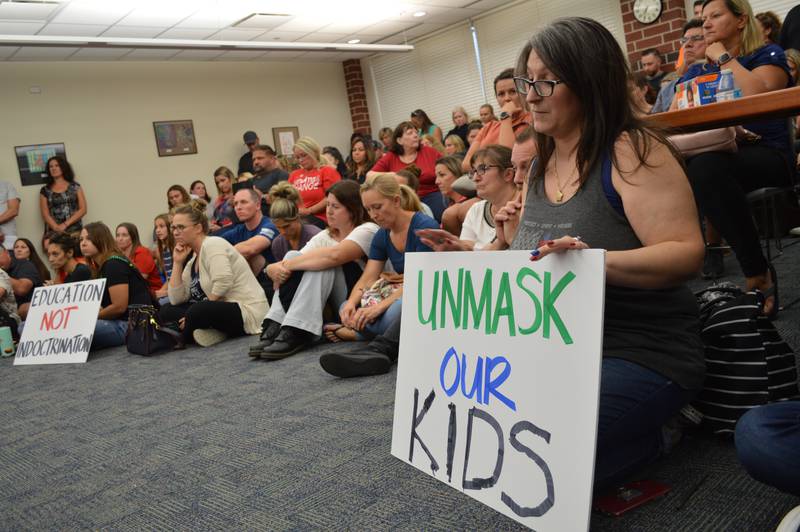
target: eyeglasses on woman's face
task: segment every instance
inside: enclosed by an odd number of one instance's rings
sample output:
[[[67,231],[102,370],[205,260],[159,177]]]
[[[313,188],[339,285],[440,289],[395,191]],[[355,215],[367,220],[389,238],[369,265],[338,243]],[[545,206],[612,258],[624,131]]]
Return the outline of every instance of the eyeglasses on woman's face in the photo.
[[[521,76],[513,77],[517,92],[523,95],[527,95],[531,87],[538,96],[543,97],[548,97],[552,95],[556,85],[564,83],[562,80],[538,80],[534,81]]]
[[[501,169],[502,167],[498,165],[490,165],[482,164],[475,167],[473,167],[469,173],[469,177],[474,180],[478,176],[483,177],[490,168],[496,168]]]

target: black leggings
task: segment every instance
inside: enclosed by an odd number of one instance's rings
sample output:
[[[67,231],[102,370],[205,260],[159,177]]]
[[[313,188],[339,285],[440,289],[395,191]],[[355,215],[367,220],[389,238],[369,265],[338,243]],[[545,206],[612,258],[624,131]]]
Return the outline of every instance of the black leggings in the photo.
[[[767,262],[764,258],[746,194],[759,188],[772,186],[783,187],[790,183],[789,169],[784,157],[778,150],[758,145],[741,146],[738,153],[716,152],[707,152],[691,158],[687,161],[687,171],[699,210],[706,217],[733,249],[744,275],[750,277],[764,274],[768,268]]]
[[[237,303],[207,300],[194,303],[186,303],[174,306],[170,304],[164,305],[159,312],[160,318],[165,324],[178,322],[180,318],[186,317],[185,325],[183,332],[184,340],[188,342],[193,340],[192,332],[197,329],[212,328],[221,331],[229,337],[236,337],[246,335],[240,307]]]

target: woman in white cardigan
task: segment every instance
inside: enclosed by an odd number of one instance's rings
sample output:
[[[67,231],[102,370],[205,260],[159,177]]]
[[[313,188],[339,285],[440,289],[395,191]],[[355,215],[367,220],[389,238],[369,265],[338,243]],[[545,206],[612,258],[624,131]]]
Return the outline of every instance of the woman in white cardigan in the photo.
[[[263,290],[253,274],[246,260],[224,239],[207,235],[209,229],[208,220],[204,212],[188,204],[175,209],[172,225],[176,246],[173,252],[173,268],[168,287],[169,305],[162,309],[161,317],[167,321],[178,321],[186,340],[194,339],[196,343],[204,347],[216,344],[229,337],[260,333],[260,324],[268,309],[268,304]]]

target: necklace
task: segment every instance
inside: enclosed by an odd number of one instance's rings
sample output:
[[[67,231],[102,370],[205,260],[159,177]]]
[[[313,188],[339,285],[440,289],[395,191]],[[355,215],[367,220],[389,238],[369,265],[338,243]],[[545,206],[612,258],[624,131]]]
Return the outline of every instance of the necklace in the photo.
[[[558,165],[557,150],[554,149],[554,168],[556,179],[556,183],[557,193],[556,202],[561,203],[564,197],[564,191],[572,182],[568,179],[571,177],[572,173],[568,176],[567,181],[564,185],[561,184],[560,179],[558,172]]]

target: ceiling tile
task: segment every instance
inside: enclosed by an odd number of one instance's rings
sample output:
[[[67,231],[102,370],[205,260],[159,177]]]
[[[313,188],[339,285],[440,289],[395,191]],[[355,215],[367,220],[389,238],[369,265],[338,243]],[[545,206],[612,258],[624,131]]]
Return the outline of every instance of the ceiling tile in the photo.
[[[171,28],[157,35],[157,38],[162,39],[182,39],[197,40],[206,39],[218,31],[215,29],[198,29],[176,28]]]
[[[359,44],[372,44],[378,42],[384,36],[378,35],[374,35],[352,34],[354,35],[349,35],[340,39],[334,42],[342,43],[346,43],[350,40],[357,39],[361,40]]]
[[[128,26],[143,26],[170,27],[189,17],[198,11],[199,7],[187,0],[171,0],[168,2],[149,2],[143,6],[136,8],[118,22],[117,25]]]
[[[176,24],[176,28],[214,28],[218,29],[230,26],[236,22],[252,14],[252,8],[247,5],[241,5],[234,3],[230,3],[225,5],[224,9],[219,9],[215,6],[200,10]]]
[[[480,14],[480,10],[470,9],[447,8],[433,7],[425,7],[427,15],[418,19],[424,23],[440,23],[451,24],[463,21]]]
[[[227,28],[229,29],[224,29],[214,34],[209,40],[213,40],[246,41],[251,40],[265,33],[263,29],[249,29]]]
[[[292,42],[300,39],[309,34],[308,32],[292,32],[275,30],[271,30],[255,38],[254,41],[277,41]]]
[[[249,61],[256,60],[262,58],[266,53],[262,51],[229,51],[218,57],[214,61]]]
[[[471,9],[478,9],[483,11],[487,11],[501,6],[509,3],[509,0],[479,0],[476,2],[471,3],[468,7]]]
[[[420,9],[425,10],[429,7],[433,8],[437,7],[456,8],[464,7],[475,2],[477,0],[434,0],[430,1],[426,0],[406,0],[411,3],[418,4]],[[508,2],[508,0],[504,0],[502,1]]]
[[[169,59],[172,61],[210,61],[224,54],[226,52],[219,50],[184,50],[174,55]]]
[[[112,26],[101,35],[107,37],[132,38],[153,38],[164,31],[164,28],[152,27]]]
[[[357,33],[361,35],[386,36],[405,30],[407,30],[421,23],[418,22],[383,21],[363,29]]]
[[[76,53],[69,57],[69,61],[111,61],[119,59],[132,51],[130,48],[85,48],[83,49],[79,49]]]
[[[52,23],[46,25],[42,30],[38,32],[38,35],[63,36],[95,37],[99,35],[109,27],[105,25],[70,24],[60,24]]]
[[[315,32],[304,36],[296,40],[300,42],[321,42],[325,43],[342,42],[342,40],[348,37],[348,33],[333,33],[319,32]]]
[[[0,22],[0,34],[13,35],[33,35],[44,26],[44,22]]]
[[[282,15],[277,15],[255,14],[251,14],[245,18],[236,20],[235,28],[250,29],[259,29],[266,30],[275,28],[285,23],[292,18]]]
[[[295,17],[277,27],[276,30],[281,31],[303,32],[307,33],[317,31],[330,24],[330,20],[321,18],[308,17],[305,16],[301,17]]]
[[[175,50],[151,49],[136,49],[122,59],[126,61],[155,61],[166,60],[179,52]]]
[[[60,6],[57,4],[47,4],[27,3],[15,2],[13,3],[0,3],[0,19],[5,20],[45,21]]]
[[[337,22],[324,26],[321,31],[328,33],[357,33],[370,25],[368,23],[358,22],[349,22],[346,21],[342,22]]]
[[[68,48],[52,47],[21,47],[17,53],[10,59],[14,61],[57,61],[65,59],[77,51],[79,49],[72,47]]]
[[[73,0],[58,12],[51,22],[73,24],[104,24],[108,25],[113,24],[125,16],[132,10],[133,2],[113,2],[106,0]]]
[[[302,51],[272,51],[266,53],[263,58],[271,61],[274,60],[282,61],[295,59],[307,53],[308,52]]]

